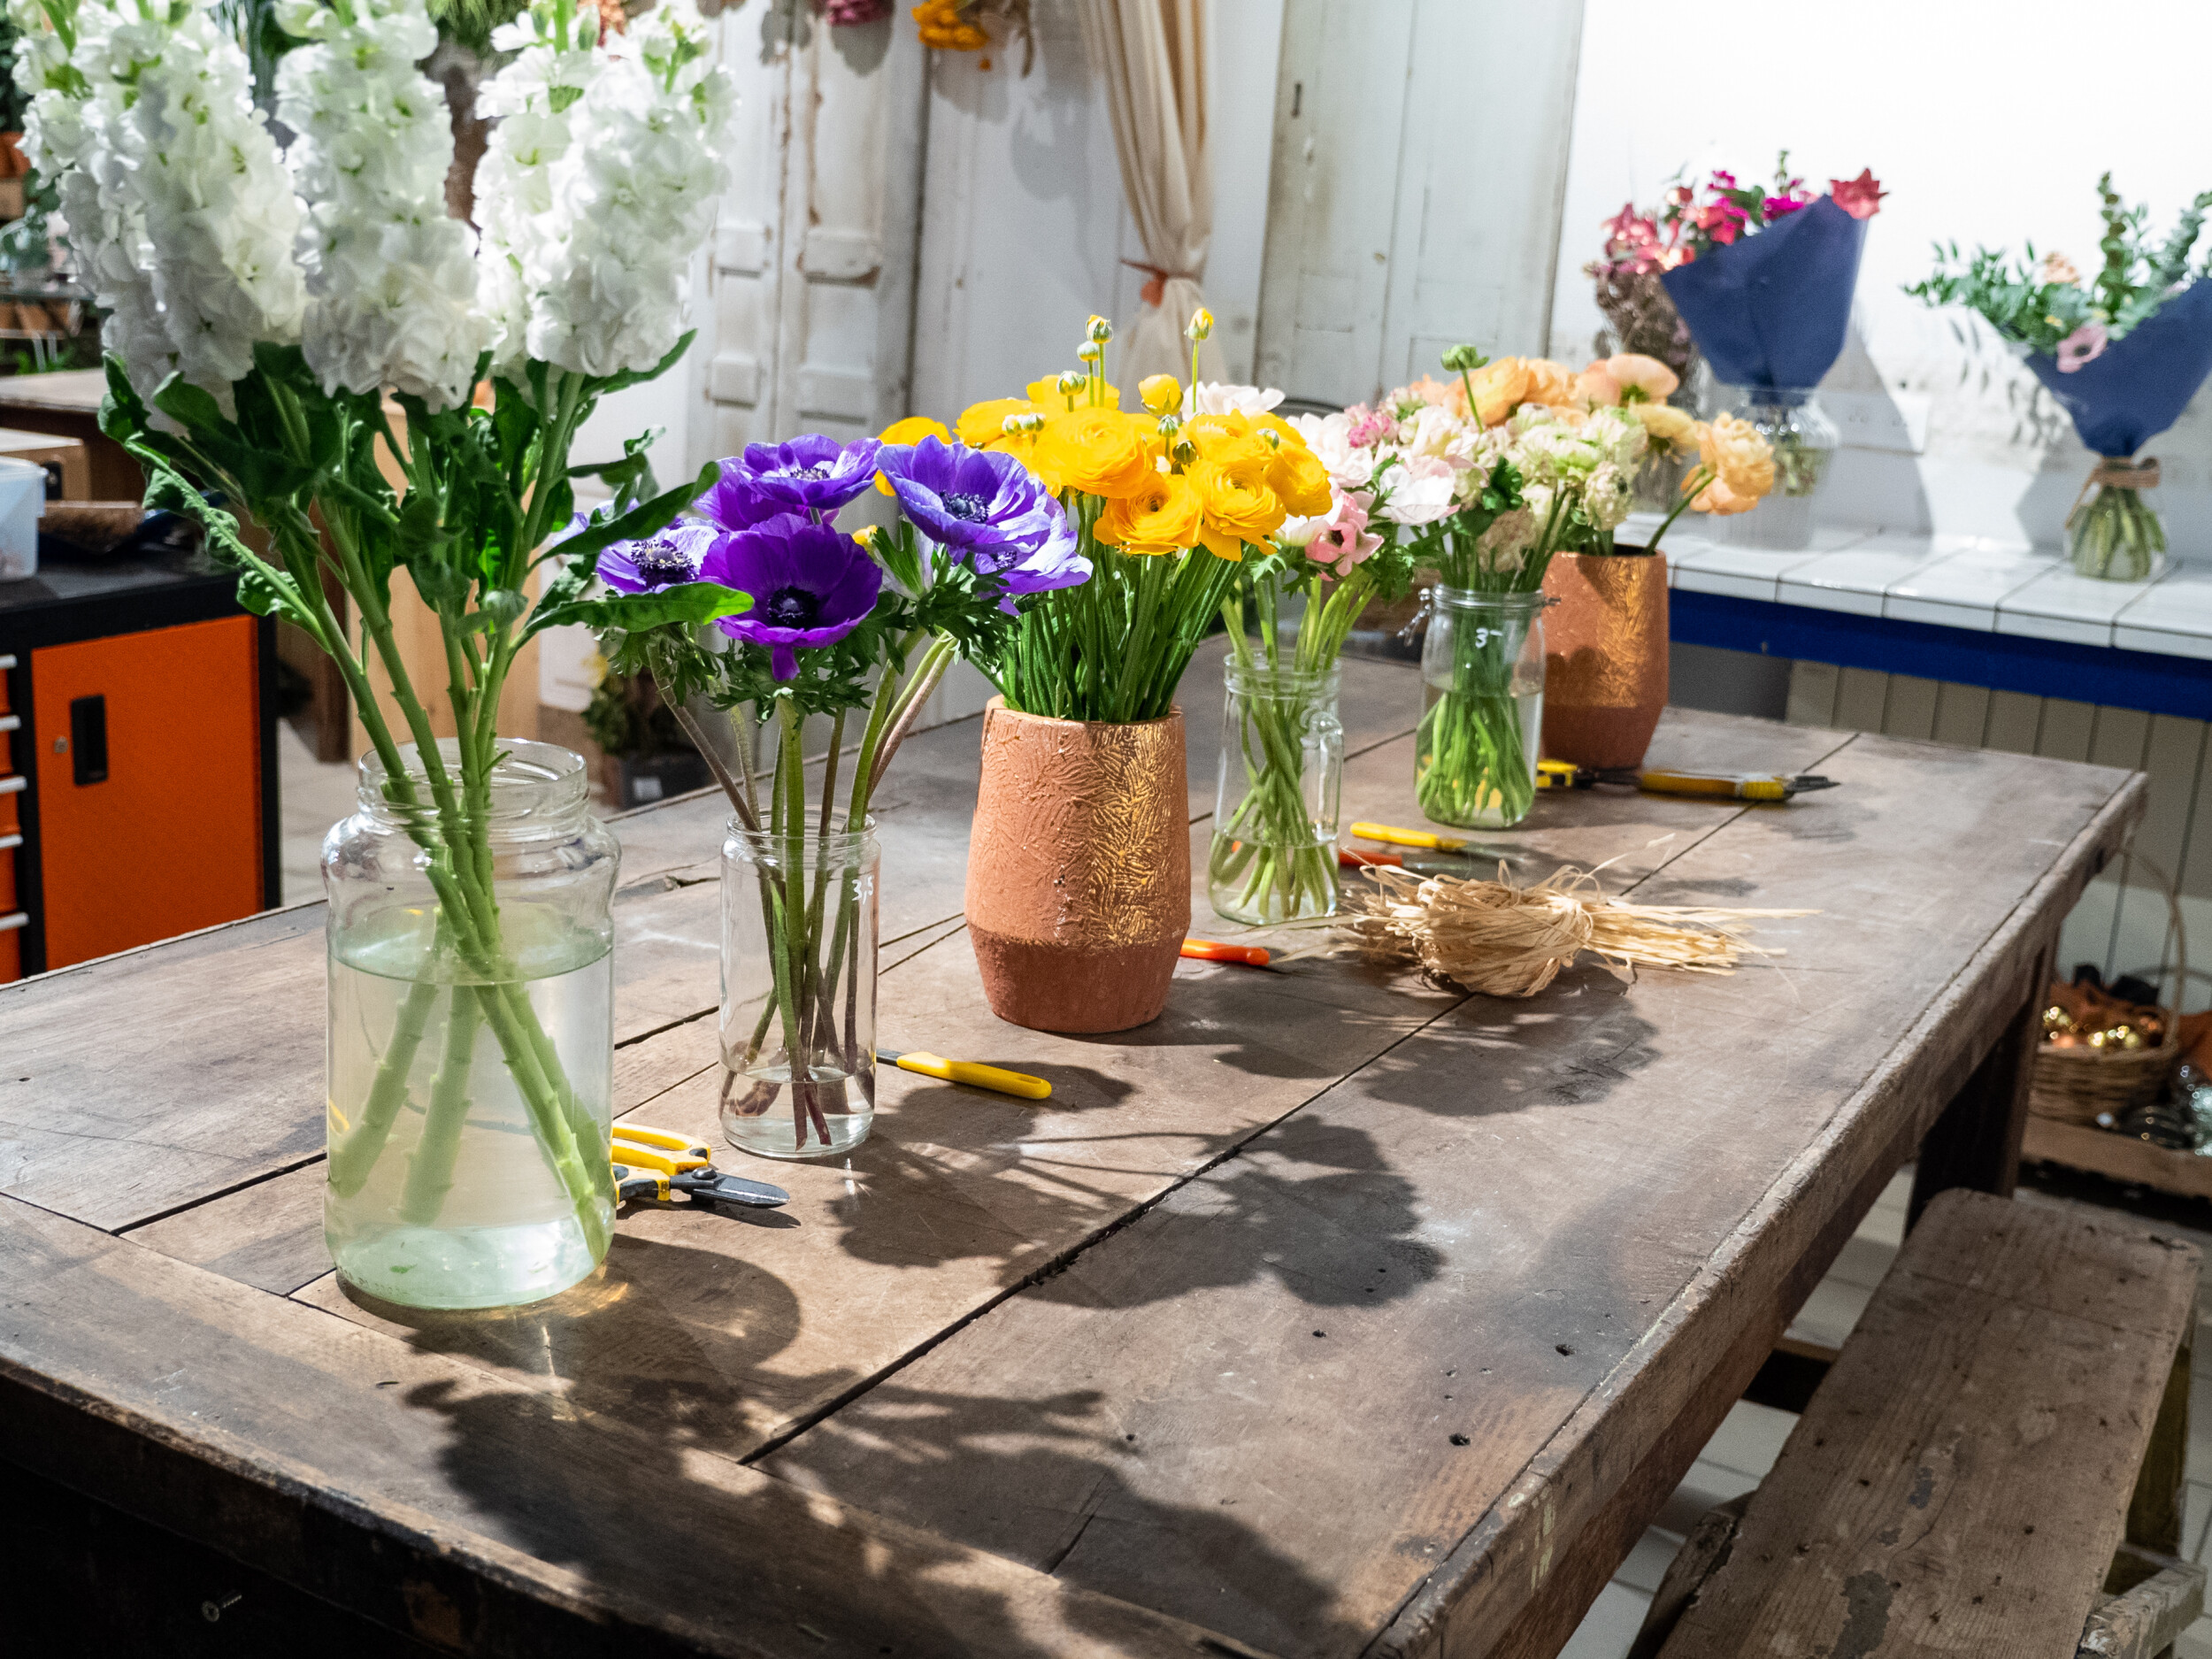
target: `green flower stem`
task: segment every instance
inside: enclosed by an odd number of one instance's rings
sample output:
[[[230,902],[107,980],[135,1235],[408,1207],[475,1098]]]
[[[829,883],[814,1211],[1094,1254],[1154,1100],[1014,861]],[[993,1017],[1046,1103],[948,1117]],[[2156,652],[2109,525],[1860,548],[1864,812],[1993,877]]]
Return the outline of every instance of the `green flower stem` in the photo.
[[[470,1105],[468,1086],[476,1034],[483,1020],[478,987],[456,984],[450,987],[445,1047],[434,1080],[423,1129],[410,1159],[398,1210],[399,1219],[414,1225],[430,1225],[437,1220],[454,1180],[454,1168]]]
[[[434,981],[421,979],[410,984],[396,1013],[392,1037],[387,1046],[357,1123],[328,1156],[327,1179],[331,1188],[342,1197],[350,1197],[362,1188],[383,1150],[398,1111],[407,1097],[407,1078],[425,1034],[439,988]]]
[[[1519,821],[1532,805],[1534,787],[1521,733],[1519,699],[1509,694],[1452,692],[1442,696],[1424,713],[1417,736],[1417,797],[1425,816],[1437,822],[1457,826],[1509,826]]]
[[[2070,553],[2075,572],[2087,578],[2139,581],[2149,576],[2167,545],[2161,520],[2136,488],[2101,484],[2088,503],[2070,520],[2068,527]]]

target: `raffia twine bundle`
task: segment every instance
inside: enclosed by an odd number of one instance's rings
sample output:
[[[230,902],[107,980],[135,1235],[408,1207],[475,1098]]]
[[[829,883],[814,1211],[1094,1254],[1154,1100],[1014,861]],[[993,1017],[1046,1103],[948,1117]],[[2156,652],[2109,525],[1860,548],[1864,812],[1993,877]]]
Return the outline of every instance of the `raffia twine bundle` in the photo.
[[[1543,881],[1525,887],[1513,882],[1502,862],[1496,880],[1416,875],[1386,866],[1362,872],[1372,886],[1344,894],[1348,911],[1333,926],[1364,954],[1389,960],[1417,960],[1425,972],[1479,994],[1527,998],[1542,990],[1583,951],[1594,955],[1607,970],[1625,981],[1640,967],[1671,967],[1705,973],[1730,973],[1743,956],[1776,956],[1784,953],[1751,945],[1743,938],[1752,919],[1804,917],[1815,910],[1655,906],[1621,902],[1606,897],[1593,872],[1564,865]]]

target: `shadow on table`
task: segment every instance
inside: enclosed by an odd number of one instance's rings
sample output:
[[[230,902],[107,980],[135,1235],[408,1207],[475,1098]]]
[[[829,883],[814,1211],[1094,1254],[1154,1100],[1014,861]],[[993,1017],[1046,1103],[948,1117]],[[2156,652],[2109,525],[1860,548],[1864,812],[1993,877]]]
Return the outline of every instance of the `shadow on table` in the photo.
[[[916,1389],[893,1381],[870,1392],[864,1426],[833,1417],[780,1449],[763,1466],[800,1486],[866,1494],[878,1512],[1051,1574],[1065,1583],[1166,1612],[1274,1652],[1357,1652],[1365,1634],[1340,1622],[1330,1589],[1237,1514],[1256,1494],[1227,1485],[1216,1491],[1190,1482],[1190,1446],[1150,1445],[1127,1426],[1123,1403],[1088,1389],[1023,1400]],[[1204,1493],[1200,1502],[1172,1503],[1148,1494],[1148,1463],[1159,1458],[1163,1482]]]

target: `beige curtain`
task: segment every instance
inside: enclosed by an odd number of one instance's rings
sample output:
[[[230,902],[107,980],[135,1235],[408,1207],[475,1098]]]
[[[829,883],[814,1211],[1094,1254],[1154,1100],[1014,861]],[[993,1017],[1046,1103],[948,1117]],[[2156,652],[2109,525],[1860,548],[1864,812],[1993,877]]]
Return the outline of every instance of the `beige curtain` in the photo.
[[[1166,372],[1184,380],[1190,373],[1189,342],[1182,334],[1193,312],[1204,303],[1200,285],[1210,238],[1212,205],[1206,149],[1205,0],[1079,0],[1086,49],[1105,83],[1125,194],[1145,251],[1140,265],[1149,276],[1138,320],[1126,336],[1118,378],[1129,392],[1142,377]],[[1210,340],[1200,349],[1201,378],[1217,381],[1225,374],[1218,348]]]

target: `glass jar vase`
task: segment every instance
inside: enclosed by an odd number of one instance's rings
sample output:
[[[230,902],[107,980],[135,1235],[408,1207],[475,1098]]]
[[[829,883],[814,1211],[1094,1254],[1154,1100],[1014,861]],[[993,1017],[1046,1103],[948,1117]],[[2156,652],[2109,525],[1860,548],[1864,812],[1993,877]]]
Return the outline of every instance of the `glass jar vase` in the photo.
[[[2129,458],[2107,457],[2101,458],[2084,491],[2093,491],[2070,511],[2065,524],[2068,553],[2075,572],[2086,578],[2132,582],[2148,580],[2161,570],[2167,545],[2162,522],[2141,492],[2159,483],[2159,468],[2155,459],[2138,465]]]
[[[612,1055],[611,902],[620,856],[614,836],[588,812],[586,762],[552,745],[504,739],[480,788],[464,787],[459,742],[446,739],[434,780],[412,745],[401,750],[403,777],[396,787],[374,755],[361,762],[358,810],[327,834],[321,863],[328,910],[326,1242],[342,1279],[371,1295],[407,1307],[455,1309],[515,1305],[553,1294],[590,1274],[609,1248],[616,1204],[609,1155]]]
[[[1551,601],[1540,591],[1502,593],[1437,587],[1421,659],[1425,706],[1417,734],[1416,788],[1420,808],[1431,820],[1458,826],[1502,827],[1519,823],[1532,805],[1540,742],[1545,659],[1541,611]]]
[[[1839,438],[1839,431],[1819,406],[1814,388],[1735,387],[1728,388],[1731,413],[1750,424],[1772,448],[1775,475],[1772,491],[1757,506],[1726,521],[1725,537],[1730,542],[1786,550],[1810,546],[1814,529],[1814,500],[1824,484]]]
[[[1338,901],[1336,842],[1343,758],[1343,735],[1338,710],[1340,673],[1335,666],[1314,672],[1277,667],[1233,656],[1225,666],[1225,700],[1213,834],[1209,861],[1209,895],[1215,912],[1225,919],[1257,926],[1332,913]]]
[[[726,1138],[740,1149],[778,1159],[841,1155],[867,1138],[874,1113],[879,848],[872,821],[861,830],[806,828],[795,835],[749,830],[733,820],[723,846],[720,1040],[725,1068],[720,1118]]]

